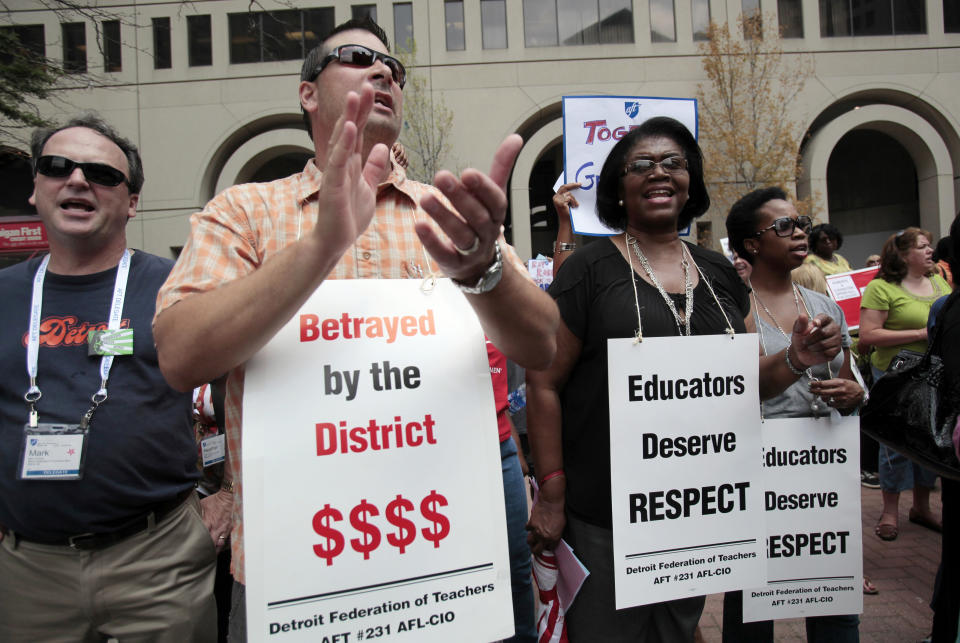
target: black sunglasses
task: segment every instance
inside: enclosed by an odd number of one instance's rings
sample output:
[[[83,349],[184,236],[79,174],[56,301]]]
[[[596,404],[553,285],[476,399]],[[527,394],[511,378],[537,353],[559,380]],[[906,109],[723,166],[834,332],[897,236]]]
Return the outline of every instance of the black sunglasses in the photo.
[[[390,70],[394,81],[402,90],[406,80],[406,72],[402,63],[397,59],[389,55],[372,50],[364,46],[353,44],[348,44],[336,47],[324,57],[307,80],[312,83],[328,64],[333,61],[337,61],[342,64],[363,67],[370,67],[378,60],[382,61]]]
[[[677,173],[686,170],[688,166],[687,161],[683,156],[669,156],[657,161],[650,159],[637,159],[627,164],[622,174],[634,173],[642,175],[651,172],[658,164],[666,173]]]
[[[114,187],[124,183],[129,187],[129,181],[121,171],[111,166],[102,163],[78,162],[65,157],[54,155],[45,155],[38,158],[36,164],[36,171],[40,174],[54,178],[64,178],[70,176],[77,167],[81,168],[87,181],[103,186]]]
[[[792,235],[796,227],[799,227],[805,234],[809,235],[812,229],[812,221],[809,216],[801,215],[795,218],[783,217],[776,219],[773,224],[758,231],[753,235],[758,237],[768,230],[773,229],[778,237],[788,237]]]

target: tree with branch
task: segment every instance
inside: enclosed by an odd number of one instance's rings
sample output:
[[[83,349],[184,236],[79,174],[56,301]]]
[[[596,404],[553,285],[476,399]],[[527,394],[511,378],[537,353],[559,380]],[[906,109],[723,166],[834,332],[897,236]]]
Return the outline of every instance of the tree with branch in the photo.
[[[791,110],[807,81],[813,74],[813,61],[808,55],[784,56],[779,32],[763,34],[763,23],[776,26],[777,18],[754,13],[738,18],[743,39],[732,33],[728,24],[711,23],[707,40],[698,45],[707,82],[698,85],[700,143],[705,156],[705,176],[713,205],[710,209],[722,219],[735,201],[749,191],[768,186],[780,186],[795,193],[796,182],[800,175],[799,148],[804,124],[792,116]],[[812,200],[808,197],[797,202],[797,210],[810,215]]]
[[[404,50],[396,53],[408,71],[406,84],[403,91],[404,102],[403,107],[404,119],[400,139],[410,161],[407,173],[412,179],[431,184],[436,172],[448,166],[453,159],[450,137],[453,124],[453,113],[446,105],[443,95],[431,89],[422,67],[413,66],[416,59],[416,43],[409,39]]]

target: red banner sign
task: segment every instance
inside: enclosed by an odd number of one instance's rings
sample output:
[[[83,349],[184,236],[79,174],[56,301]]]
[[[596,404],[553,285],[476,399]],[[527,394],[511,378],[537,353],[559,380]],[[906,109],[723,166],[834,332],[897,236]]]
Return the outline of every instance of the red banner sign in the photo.
[[[831,295],[843,311],[849,330],[855,330],[859,328],[861,301],[862,294],[868,284],[875,276],[879,268],[875,266],[858,270],[826,276],[827,284]]]
[[[49,248],[45,229],[39,217],[21,217],[0,217],[0,253],[41,251]]]

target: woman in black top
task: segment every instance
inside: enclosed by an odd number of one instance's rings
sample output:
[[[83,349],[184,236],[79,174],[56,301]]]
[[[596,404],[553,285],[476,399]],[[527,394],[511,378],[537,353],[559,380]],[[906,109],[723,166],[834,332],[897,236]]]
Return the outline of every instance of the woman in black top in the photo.
[[[602,222],[625,233],[597,241],[575,251],[564,263],[550,289],[561,312],[556,359],[547,371],[528,371],[528,433],[540,484],[540,497],[528,525],[533,553],[552,547],[562,535],[591,572],[566,619],[570,641],[691,641],[705,601],[702,596],[616,611],[614,601],[610,482],[610,443],[607,380],[607,338],[633,338],[640,329],[644,336],[721,334],[731,327],[741,333],[749,307],[746,290],[730,263],[721,255],[681,241],[678,232],[710,207],[703,176],[701,152],[694,138],[680,122],[663,117],[650,119],[621,139],[606,159],[597,186],[597,211]],[[839,336],[826,325],[806,337],[807,346],[799,359],[812,364],[829,343],[839,350]]]

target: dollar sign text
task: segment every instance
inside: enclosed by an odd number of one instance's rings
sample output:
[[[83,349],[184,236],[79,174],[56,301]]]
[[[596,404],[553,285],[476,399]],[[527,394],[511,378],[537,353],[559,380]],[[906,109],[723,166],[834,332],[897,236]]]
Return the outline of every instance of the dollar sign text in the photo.
[[[333,559],[343,551],[344,545],[344,539],[340,532],[332,527],[333,523],[343,520],[341,512],[325,503],[324,508],[316,513],[313,518],[313,528],[319,536],[326,538],[326,548],[322,545],[313,545],[315,555],[325,559],[328,566],[332,565]]]
[[[398,547],[400,555],[404,553],[407,546],[412,543],[416,536],[416,526],[412,521],[403,517],[403,512],[414,510],[414,504],[397,493],[396,499],[392,501],[387,505],[386,512],[387,519],[390,523],[398,528],[397,535],[391,533],[387,535],[387,540],[391,545]]]
[[[355,551],[363,554],[364,560],[369,559],[371,551],[375,550],[379,546],[381,539],[381,535],[379,529],[374,525],[367,522],[368,516],[376,516],[380,513],[373,504],[367,502],[366,499],[362,499],[360,503],[350,512],[350,523],[356,530],[361,532],[365,535],[362,540],[358,538],[351,539],[351,545]]]
[[[445,538],[449,533],[450,526],[449,521],[446,517],[436,511],[437,506],[447,506],[448,502],[444,496],[432,490],[430,494],[423,499],[420,506],[421,512],[424,518],[433,522],[433,530],[430,528],[425,528],[421,530],[424,537],[434,543],[434,547],[438,548],[441,540]]]

